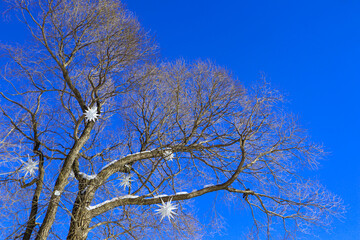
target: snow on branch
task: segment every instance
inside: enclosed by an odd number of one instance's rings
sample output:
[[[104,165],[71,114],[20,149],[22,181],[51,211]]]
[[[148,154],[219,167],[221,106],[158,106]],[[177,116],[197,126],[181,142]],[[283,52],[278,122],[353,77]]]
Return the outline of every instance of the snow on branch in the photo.
[[[97,216],[115,207],[127,205],[149,205],[158,204],[164,202],[168,202],[172,200],[176,201],[189,199],[200,196],[207,193],[225,189],[225,187],[221,185],[212,185],[211,187],[207,187],[202,189],[192,191],[191,193],[184,192],[178,192],[173,195],[169,195],[163,194],[150,197],[138,196],[128,195],[111,199],[100,204],[93,206],[88,207],[87,210],[92,210],[91,215],[93,216]]]
[[[190,146],[181,146],[183,145],[174,146],[171,148],[157,148],[150,150],[133,153],[132,153],[110,162],[103,167],[100,171],[98,175],[102,177],[104,174],[107,178],[108,177],[110,172],[115,173],[113,172],[119,171],[117,170],[123,166],[128,167],[130,167],[131,163],[144,159],[156,157],[162,157],[167,161],[172,161],[174,157],[174,153],[180,151],[188,151],[192,149],[198,148],[202,144],[198,144],[195,146],[196,145]]]
[[[114,160],[104,166],[100,171],[101,171],[106,168],[114,164],[121,159],[117,159],[115,160]]]
[[[178,192],[174,195],[177,195],[188,194],[188,192],[184,191],[182,192]]]
[[[88,175],[82,172],[79,172],[79,175],[88,180],[90,180],[95,179],[97,175],[96,174],[92,175]]]
[[[100,207],[106,204],[117,201],[117,200],[126,199],[130,199],[137,198],[140,196],[132,195],[124,195],[126,196],[122,196],[118,197],[108,200],[105,201],[96,205],[91,206],[87,207],[87,211],[88,209],[89,211]]]

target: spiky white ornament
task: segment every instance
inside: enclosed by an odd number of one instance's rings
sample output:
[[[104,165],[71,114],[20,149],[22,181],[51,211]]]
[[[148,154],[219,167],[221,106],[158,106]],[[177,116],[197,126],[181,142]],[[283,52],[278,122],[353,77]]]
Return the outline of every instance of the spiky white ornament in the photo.
[[[124,174],[120,180],[120,186],[125,188],[124,189],[125,191],[126,187],[130,187],[130,182],[132,181],[134,181],[130,178],[134,175],[130,174],[126,175]]]
[[[97,106],[92,106],[94,107],[87,109],[89,110],[86,110],[84,114],[85,114],[85,117],[86,121],[90,122],[91,121],[96,121],[96,119],[101,115],[97,113]]]
[[[172,151],[168,149],[169,150],[165,150],[163,154],[164,157],[166,161],[172,161],[174,157],[174,155]]]
[[[159,213],[161,216],[161,221],[166,217],[168,217],[169,221],[171,221],[171,218],[175,218],[172,216],[177,214],[173,211],[178,208],[174,206],[171,202],[172,201],[171,199],[167,202],[165,204],[161,198],[162,204],[160,205],[157,204],[157,206],[160,208],[156,210],[158,215]]]
[[[38,161],[33,161],[31,157],[28,154],[27,156],[27,162],[22,162],[24,161],[20,160],[24,165],[21,170],[23,172],[25,172],[25,177],[24,175],[25,179],[29,173],[31,177],[32,176],[36,173],[35,172],[38,168]]]

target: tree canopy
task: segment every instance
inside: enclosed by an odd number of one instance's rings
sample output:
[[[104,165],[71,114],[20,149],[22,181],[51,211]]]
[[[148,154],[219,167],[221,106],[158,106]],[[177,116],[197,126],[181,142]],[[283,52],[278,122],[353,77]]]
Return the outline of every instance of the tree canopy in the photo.
[[[171,62],[162,61],[153,37],[141,27],[135,16],[116,0],[13,0],[8,2],[11,13],[20,17],[33,37],[22,46],[1,45],[3,60],[0,85],[0,116],[1,226],[4,239],[65,239],[87,239],[146,239],[152,237],[182,239],[200,238],[206,234],[204,223],[199,222],[188,206],[189,200],[211,192],[221,191],[251,209],[254,225],[253,231],[248,234],[249,238],[269,237],[281,230],[285,237],[295,237],[296,231],[306,231],[315,225],[329,226],[333,217],[341,216],[343,209],[341,199],[304,174],[304,168],[315,169],[323,153],[322,147],[312,142],[305,131],[298,125],[296,119],[284,106],[284,97],[264,80],[247,89],[225,69],[208,60],[189,62],[182,60]]]

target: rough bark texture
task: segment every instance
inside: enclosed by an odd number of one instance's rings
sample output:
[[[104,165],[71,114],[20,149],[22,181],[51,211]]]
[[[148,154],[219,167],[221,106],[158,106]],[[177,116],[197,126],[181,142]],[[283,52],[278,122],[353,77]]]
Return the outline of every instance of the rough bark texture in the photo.
[[[80,138],[76,141],[73,147],[65,159],[64,163],[54,187],[54,193],[56,190],[62,193],[67,183],[67,180],[71,171],[71,168],[75,159],[77,158],[80,151],[83,147],[88,139],[89,139],[91,130],[94,125],[94,122],[90,122],[86,127]],[[50,230],[54,222],[57,210],[61,195],[57,195],[53,194],[51,197],[43,223],[42,223],[38,234],[35,240],[47,239]]]

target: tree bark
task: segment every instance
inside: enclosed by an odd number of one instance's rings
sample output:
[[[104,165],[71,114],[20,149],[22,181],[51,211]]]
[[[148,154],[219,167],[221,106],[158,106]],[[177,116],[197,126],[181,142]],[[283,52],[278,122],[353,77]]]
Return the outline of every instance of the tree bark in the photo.
[[[43,186],[43,181],[45,173],[45,171],[43,167],[43,164],[44,160],[42,154],[40,157],[39,172],[39,176],[36,182],[36,188],[33,196],[31,210],[30,214],[25,233],[24,232],[23,240],[30,240],[33,230],[36,225],[36,218],[38,210],[38,201],[40,197]]]
[[[77,140],[69,153],[66,158],[55,185],[53,192],[58,191],[62,193],[64,189],[67,184],[67,179],[71,171],[72,164],[78,155],[80,151],[90,137],[90,133],[94,125],[94,122],[90,122],[86,127],[78,141]],[[41,226],[38,234],[35,240],[42,240],[47,239],[50,230],[54,222],[57,210],[61,195],[57,195],[53,194],[51,197],[47,210],[44,220]]]
[[[85,196],[79,191],[77,198],[76,198],[72,212],[72,214],[70,226],[67,238],[67,240],[84,240],[87,238],[88,232],[88,228],[91,221],[90,215],[88,210],[87,210],[85,206],[89,204],[87,204],[89,196]]]

